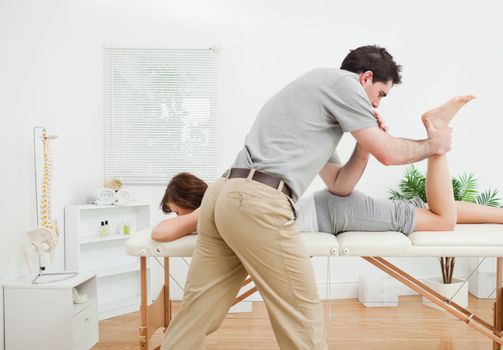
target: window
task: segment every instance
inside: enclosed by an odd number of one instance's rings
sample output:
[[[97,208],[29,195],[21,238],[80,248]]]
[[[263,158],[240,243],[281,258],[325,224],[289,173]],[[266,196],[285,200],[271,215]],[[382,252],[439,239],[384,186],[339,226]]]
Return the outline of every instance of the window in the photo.
[[[105,94],[105,178],[118,177],[126,183],[167,183],[172,176],[183,171],[191,172],[207,181],[213,181],[217,176],[216,119],[217,63],[217,49],[149,49],[105,48],[104,54]]]

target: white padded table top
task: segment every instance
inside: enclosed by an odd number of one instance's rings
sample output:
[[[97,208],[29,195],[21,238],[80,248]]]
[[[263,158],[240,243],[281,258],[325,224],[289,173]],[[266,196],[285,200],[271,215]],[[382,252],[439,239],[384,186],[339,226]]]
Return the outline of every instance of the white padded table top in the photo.
[[[197,239],[195,234],[182,237],[174,241],[168,242],[157,242],[150,239],[150,230],[143,230],[131,236],[126,243],[126,250],[127,254],[135,256],[152,256],[161,257],[165,256],[178,257],[188,257],[192,255]],[[326,233],[312,232],[307,233],[301,233],[304,242],[311,256],[317,256],[338,255],[339,247],[337,240],[334,235]]]
[[[161,257],[165,256],[178,257],[191,257],[197,240],[197,235],[188,235],[171,242],[159,242],[152,240],[150,236],[151,234],[150,230],[144,230],[136,233],[129,238],[126,243],[126,250],[127,254],[135,256],[152,256]]]
[[[302,232],[301,235],[310,256],[381,256],[385,257],[424,256],[465,256],[469,257],[488,256],[503,257],[503,225],[482,224],[474,225],[461,224],[456,226],[455,231],[432,231],[414,232],[408,237],[398,232],[347,232],[340,234],[336,237],[332,234],[315,232]],[[171,242],[164,243],[153,241],[150,237],[150,230],[145,230],[139,232],[127,240],[126,247],[127,254],[135,256],[156,256],[187,257],[192,255],[197,239],[197,235],[186,236]]]

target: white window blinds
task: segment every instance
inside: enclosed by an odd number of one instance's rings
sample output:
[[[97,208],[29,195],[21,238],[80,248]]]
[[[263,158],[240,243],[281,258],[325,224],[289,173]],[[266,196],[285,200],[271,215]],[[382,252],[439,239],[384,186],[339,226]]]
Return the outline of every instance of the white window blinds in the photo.
[[[183,171],[191,172],[207,181],[214,181],[217,175],[216,122],[217,63],[217,51],[210,49],[146,49],[104,48],[105,96],[105,178],[118,177],[126,183],[167,183],[172,176]]]

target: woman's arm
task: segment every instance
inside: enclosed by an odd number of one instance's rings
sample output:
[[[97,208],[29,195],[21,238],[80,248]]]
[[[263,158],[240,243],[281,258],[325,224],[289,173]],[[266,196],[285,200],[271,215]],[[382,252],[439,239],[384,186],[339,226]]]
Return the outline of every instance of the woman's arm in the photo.
[[[153,230],[151,235],[152,239],[156,241],[165,242],[172,241],[181,237],[192,233],[196,231],[199,211],[199,208],[186,215],[179,216],[161,221]]]
[[[323,167],[320,173],[320,176],[325,183],[329,191],[338,196],[347,196],[352,193],[352,192],[362,175],[368,161],[369,153],[358,143],[357,143],[352,155],[346,164],[342,167],[340,164],[328,163]]]

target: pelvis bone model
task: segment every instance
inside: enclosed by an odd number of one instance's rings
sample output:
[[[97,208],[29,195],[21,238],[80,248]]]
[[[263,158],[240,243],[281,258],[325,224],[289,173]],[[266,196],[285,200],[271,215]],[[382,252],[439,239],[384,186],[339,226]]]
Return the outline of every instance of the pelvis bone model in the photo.
[[[53,259],[54,250],[59,240],[59,229],[56,221],[51,218],[51,202],[50,183],[51,177],[52,161],[49,152],[49,140],[57,138],[57,135],[49,135],[43,130],[41,137],[43,148],[43,173],[41,186],[40,209],[39,216],[40,214],[39,227],[27,233],[28,239],[30,243],[24,247],[23,251],[31,274],[32,271],[30,262],[32,256],[36,254],[40,257],[47,254]]]
[[[47,254],[51,256],[51,261],[53,256],[53,248],[51,247],[52,235],[51,231],[43,226],[28,232],[27,234],[30,244],[24,247],[24,253],[30,273],[33,273],[31,266],[31,257],[36,254],[40,256]]]

